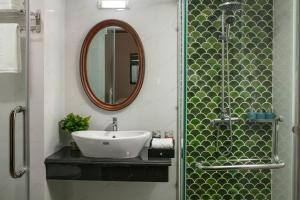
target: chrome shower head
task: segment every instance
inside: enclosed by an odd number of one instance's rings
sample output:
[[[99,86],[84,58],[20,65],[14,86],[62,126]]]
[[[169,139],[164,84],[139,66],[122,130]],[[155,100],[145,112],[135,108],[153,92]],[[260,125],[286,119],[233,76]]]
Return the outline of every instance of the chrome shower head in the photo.
[[[224,11],[233,11],[242,9],[243,4],[239,2],[226,2],[224,3],[219,5],[219,8]]]

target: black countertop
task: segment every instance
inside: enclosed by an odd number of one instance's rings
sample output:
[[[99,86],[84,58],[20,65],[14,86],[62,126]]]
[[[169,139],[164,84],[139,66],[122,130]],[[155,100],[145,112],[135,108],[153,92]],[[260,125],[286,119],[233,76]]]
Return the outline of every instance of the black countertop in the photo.
[[[171,159],[169,158],[147,158],[145,155],[145,158],[141,157],[125,159],[119,159],[97,158],[84,157],[80,151],[72,151],[70,147],[64,147],[59,151],[46,158],[45,163],[46,164],[58,164],[62,163],[69,164],[94,164],[111,165],[115,165],[119,166],[124,165],[129,166],[127,165],[149,166],[171,166]]]
[[[74,151],[69,147],[65,147],[52,155],[46,158],[45,162],[47,173],[47,179],[77,180],[87,180],[122,181],[163,182],[168,182],[168,167],[171,166],[171,158],[147,158],[147,156],[143,156],[135,158],[125,159],[92,158],[83,156],[80,151]]]

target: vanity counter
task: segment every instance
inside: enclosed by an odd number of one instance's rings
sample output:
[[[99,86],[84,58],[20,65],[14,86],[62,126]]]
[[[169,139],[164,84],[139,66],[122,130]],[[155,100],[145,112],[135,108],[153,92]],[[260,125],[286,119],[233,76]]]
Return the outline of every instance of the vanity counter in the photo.
[[[46,158],[45,162],[46,168],[46,175],[47,179],[70,180],[88,180],[111,181],[126,181],[149,182],[168,182],[169,166],[171,166],[171,158],[147,158],[147,156],[143,156],[135,158],[125,159],[90,158],[82,155],[80,151],[72,151],[70,147],[63,147],[61,150]]]

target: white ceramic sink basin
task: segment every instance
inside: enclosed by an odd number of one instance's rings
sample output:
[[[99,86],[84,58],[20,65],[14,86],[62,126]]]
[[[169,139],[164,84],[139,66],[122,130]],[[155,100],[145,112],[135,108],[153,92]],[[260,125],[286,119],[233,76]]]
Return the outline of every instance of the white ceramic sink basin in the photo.
[[[73,132],[72,136],[84,156],[90,157],[103,158],[133,158],[138,156],[145,145],[149,141],[151,137],[151,132],[145,131],[79,131],[77,132]]]

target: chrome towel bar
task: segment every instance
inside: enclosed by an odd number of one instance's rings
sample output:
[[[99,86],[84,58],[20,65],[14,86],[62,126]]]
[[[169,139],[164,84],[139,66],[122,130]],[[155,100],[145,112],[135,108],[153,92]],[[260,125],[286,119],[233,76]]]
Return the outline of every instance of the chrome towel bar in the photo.
[[[259,169],[279,169],[284,167],[285,165],[285,163],[281,162],[277,163],[263,164],[257,164],[239,165],[235,165],[211,166],[205,166],[201,164],[203,163],[198,163],[197,166],[199,169],[206,170],[220,171],[229,170],[239,170],[246,169],[244,170]]]
[[[25,30],[26,26],[26,24],[24,16],[25,16],[28,11],[29,13],[30,27],[29,27],[31,32],[40,33],[42,28],[41,25],[41,14],[39,10],[38,10],[35,12],[24,10],[8,9],[6,10],[0,10],[1,22],[2,23],[6,23],[6,22],[9,18],[10,20],[9,22],[11,23],[11,19],[14,19],[14,21],[19,23],[21,28],[21,30]]]
[[[279,122],[283,122],[283,118],[284,117],[280,116],[273,120],[263,120],[253,121],[255,122],[248,121],[248,123],[267,123],[271,122],[273,127],[272,135],[273,141],[272,148],[272,163],[268,164],[254,164],[236,165],[232,165],[206,166],[201,163],[197,163],[196,165],[199,169],[206,170],[216,170],[214,171],[222,170],[226,170],[243,169],[247,170],[256,169],[279,169],[284,167],[285,163],[281,161],[280,161],[278,153],[279,146],[278,142]]]

